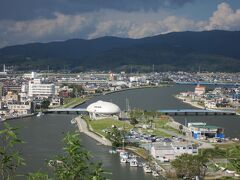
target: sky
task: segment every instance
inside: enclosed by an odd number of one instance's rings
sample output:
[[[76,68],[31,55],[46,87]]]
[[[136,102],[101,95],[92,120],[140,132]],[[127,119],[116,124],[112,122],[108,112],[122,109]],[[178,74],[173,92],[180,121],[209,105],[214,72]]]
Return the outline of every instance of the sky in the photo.
[[[0,48],[5,46],[35,42],[46,42],[64,40],[76,38],[91,39],[106,36],[111,36],[135,38],[139,38],[174,32],[186,31],[223,30],[237,31],[240,30],[240,0],[149,0],[0,0]]]

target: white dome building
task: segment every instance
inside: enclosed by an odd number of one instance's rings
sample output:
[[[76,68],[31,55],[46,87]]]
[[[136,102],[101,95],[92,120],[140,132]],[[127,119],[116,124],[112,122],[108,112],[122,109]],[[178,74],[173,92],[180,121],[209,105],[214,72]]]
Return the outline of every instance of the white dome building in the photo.
[[[107,102],[99,100],[99,101],[96,102],[91,104],[87,107],[87,110],[91,119],[101,119],[109,117],[118,117],[121,111],[119,107],[115,104],[110,102]]]

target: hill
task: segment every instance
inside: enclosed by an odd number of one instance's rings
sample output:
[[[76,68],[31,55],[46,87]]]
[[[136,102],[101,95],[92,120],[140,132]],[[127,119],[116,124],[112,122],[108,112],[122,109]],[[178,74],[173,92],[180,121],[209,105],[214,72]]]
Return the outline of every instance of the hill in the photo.
[[[152,64],[155,64],[155,69],[161,71],[175,70],[196,71],[200,66],[202,70],[213,71],[227,71],[231,72],[240,70],[240,52],[238,44],[240,41],[240,32],[224,31],[205,31],[201,32],[177,32],[139,39],[122,38],[112,37],[104,37],[90,40],[74,39],[64,41],[44,43],[34,43],[22,45],[11,46],[0,49],[0,54],[1,64],[14,65],[20,70],[47,69],[48,64],[51,69],[59,70],[64,68],[64,66],[73,71],[79,71],[91,69],[106,70],[129,70],[131,65],[133,70],[144,71],[150,71]]]

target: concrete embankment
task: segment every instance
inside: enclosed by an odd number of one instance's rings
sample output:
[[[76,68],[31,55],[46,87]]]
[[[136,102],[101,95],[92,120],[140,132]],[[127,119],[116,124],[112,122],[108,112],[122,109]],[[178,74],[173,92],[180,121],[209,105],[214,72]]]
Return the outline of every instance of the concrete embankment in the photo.
[[[81,132],[85,134],[94,139],[100,143],[107,146],[112,146],[112,143],[107,139],[103,137],[99,136],[96,134],[90,131],[89,131],[86,121],[79,116],[80,117],[76,117],[75,119],[77,123],[80,133]]]

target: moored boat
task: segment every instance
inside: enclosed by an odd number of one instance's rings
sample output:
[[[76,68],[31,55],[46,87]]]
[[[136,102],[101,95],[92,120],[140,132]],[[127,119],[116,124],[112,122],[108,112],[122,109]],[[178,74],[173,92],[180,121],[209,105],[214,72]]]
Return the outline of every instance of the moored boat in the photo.
[[[133,167],[137,167],[138,166],[138,162],[137,159],[134,158],[130,160],[130,166]]]
[[[145,173],[151,173],[152,171],[150,167],[148,166],[144,166],[143,169]]]
[[[152,175],[155,177],[158,177],[159,175],[156,171],[152,171]]]

